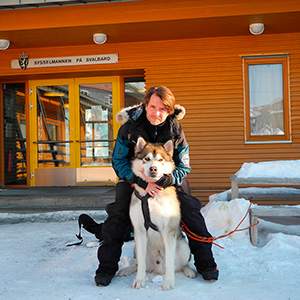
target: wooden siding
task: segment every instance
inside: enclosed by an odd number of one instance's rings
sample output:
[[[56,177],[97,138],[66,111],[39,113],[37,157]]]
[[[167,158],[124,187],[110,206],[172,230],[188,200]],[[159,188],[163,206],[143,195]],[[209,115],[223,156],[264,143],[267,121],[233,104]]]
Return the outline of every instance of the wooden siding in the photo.
[[[177,44],[163,54],[165,59],[157,58],[157,65],[146,72],[146,78],[148,86],[158,83],[166,84],[173,90],[179,103],[185,106],[187,110],[187,115],[182,122],[190,147],[192,171],[188,177],[194,195],[198,197],[204,202],[208,200],[208,195],[230,188],[230,174],[234,174],[244,162],[253,162],[286,159],[299,159],[299,66],[300,60],[298,35],[261,36],[257,39],[240,37],[230,38],[208,39],[200,41],[190,40],[184,42],[186,47],[185,51]],[[244,144],[244,108],[243,85],[242,55],[277,54],[290,53],[290,89],[292,132],[292,143]],[[164,50],[155,48],[156,54]]]
[[[39,68],[23,70],[10,70],[10,60],[18,58],[20,50],[10,50],[0,54],[0,80],[7,80],[37,78],[45,77],[88,76],[131,73],[138,70],[145,72],[147,88],[155,84],[168,86],[174,93],[178,103],[184,106],[188,112],[182,122],[190,147],[192,172],[188,176],[193,195],[201,199],[204,203],[208,201],[208,196],[216,192],[220,192],[230,188],[230,175],[238,171],[244,162],[254,162],[287,159],[299,159],[300,137],[300,33],[286,34],[211,38],[112,44],[105,44],[100,47],[96,45],[88,47],[80,46],[66,47],[25,49],[25,53],[29,54],[31,58],[117,53],[119,54],[119,64],[52,68]],[[291,133],[293,143],[251,144],[244,144],[244,109],[242,55],[262,55],[289,54],[290,70]]]

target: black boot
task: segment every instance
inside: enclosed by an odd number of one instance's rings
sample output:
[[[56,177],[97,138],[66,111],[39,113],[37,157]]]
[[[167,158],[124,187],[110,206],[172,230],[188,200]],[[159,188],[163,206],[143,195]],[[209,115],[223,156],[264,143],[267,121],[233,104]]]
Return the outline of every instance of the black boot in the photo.
[[[113,278],[115,275],[115,271],[107,269],[98,269],[96,272],[95,278],[95,282],[97,286],[108,286],[111,282]]]
[[[197,271],[202,275],[203,279],[208,281],[213,280],[218,280],[219,272],[219,271],[216,264],[213,260],[208,260],[206,261],[201,261],[196,264]]]

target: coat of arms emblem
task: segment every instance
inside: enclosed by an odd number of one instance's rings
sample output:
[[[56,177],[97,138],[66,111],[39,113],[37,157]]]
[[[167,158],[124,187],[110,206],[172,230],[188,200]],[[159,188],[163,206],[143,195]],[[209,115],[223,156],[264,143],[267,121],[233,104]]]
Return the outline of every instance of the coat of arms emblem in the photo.
[[[27,68],[29,61],[29,56],[23,52],[19,57],[19,60],[18,58],[20,68],[24,70]]]

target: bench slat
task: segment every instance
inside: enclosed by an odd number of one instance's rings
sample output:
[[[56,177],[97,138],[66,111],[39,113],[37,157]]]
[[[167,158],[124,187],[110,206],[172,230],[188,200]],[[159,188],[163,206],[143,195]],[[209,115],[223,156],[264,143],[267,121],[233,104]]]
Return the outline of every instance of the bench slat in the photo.
[[[239,193],[238,197],[241,198],[243,198],[250,201],[262,201],[266,200],[279,201],[296,201],[300,203],[300,194],[257,194],[244,194]]]
[[[242,178],[238,177],[234,174],[230,176],[231,182],[231,199],[234,199],[239,197],[239,184],[248,185],[259,185],[257,186],[266,185],[287,186],[291,186],[300,187],[300,178],[246,178]],[[298,201],[299,197],[298,195],[289,195],[290,200],[293,200]],[[265,199],[268,200],[273,199],[267,194],[264,195],[260,197]],[[280,199],[278,200],[283,200],[285,196],[286,195],[279,195],[281,196],[276,196]]]
[[[259,206],[251,209],[252,213],[258,216],[300,216],[300,207],[284,207],[278,206],[280,207],[275,206],[259,207]]]

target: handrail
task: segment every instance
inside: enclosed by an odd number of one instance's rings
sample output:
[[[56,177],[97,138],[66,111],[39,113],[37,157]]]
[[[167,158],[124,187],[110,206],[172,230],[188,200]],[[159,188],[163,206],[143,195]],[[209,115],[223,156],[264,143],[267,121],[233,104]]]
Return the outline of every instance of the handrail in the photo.
[[[49,141],[39,140],[32,143],[37,144],[50,144],[67,143],[73,143],[74,141],[70,141],[65,140],[61,141]],[[115,139],[96,139],[92,140],[76,140],[76,142],[82,143],[89,142],[114,142],[117,140]]]
[[[117,140],[115,139],[97,139],[93,140],[77,140],[75,141],[81,143],[90,142],[114,142]]]
[[[37,144],[52,144],[67,143],[73,143],[73,141],[69,141],[71,140],[67,141],[66,140],[64,141],[49,141],[39,140],[32,143]]]

